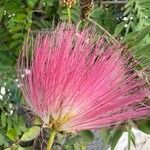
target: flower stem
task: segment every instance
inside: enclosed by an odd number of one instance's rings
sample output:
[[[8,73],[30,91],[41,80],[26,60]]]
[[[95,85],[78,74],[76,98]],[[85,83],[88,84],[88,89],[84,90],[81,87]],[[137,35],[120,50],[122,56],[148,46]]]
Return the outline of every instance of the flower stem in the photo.
[[[68,22],[71,23],[71,14],[70,7],[67,7],[68,17]]]
[[[114,44],[117,44],[115,43],[119,44],[119,43],[108,31],[95,21],[89,17],[88,16],[88,20],[93,23],[98,27],[106,34],[107,34],[110,39],[111,39]]]
[[[56,132],[53,128],[52,131],[50,133],[50,137],[49,137],[46,150],[52,150],[52,147],[56,133]]]

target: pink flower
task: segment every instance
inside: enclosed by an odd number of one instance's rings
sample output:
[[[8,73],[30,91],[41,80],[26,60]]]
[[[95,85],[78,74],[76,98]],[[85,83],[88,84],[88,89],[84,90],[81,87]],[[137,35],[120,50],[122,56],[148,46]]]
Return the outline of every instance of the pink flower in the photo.
[[[149,106],[144,105],[143,102],[150,94],[149,89],[143,80],[138,77],[134,70],[133,66],[130,62],[130,58],[128,54],[123,52],[123,48],[119,45],[114,45],[107,42],[103,36],[100,37],[90,29],[82,29],[84,30],[76,34],[76,28],[73,26],[67,27],[64,25],[59,25],[54,31],[44,32],[38,32],[33,42],[27,41],[24,45],[22,54],[18,61],[18,72],[19,76],[25,74],[24,78],[19,77],[22,85],[21,88],[30,108],[42,119],[44,123],[50,127],[52,127],[59,131],[75,132],[87,129],[94,129],[111,125],[131,119],[136,119],[150,114],[150,110]]]

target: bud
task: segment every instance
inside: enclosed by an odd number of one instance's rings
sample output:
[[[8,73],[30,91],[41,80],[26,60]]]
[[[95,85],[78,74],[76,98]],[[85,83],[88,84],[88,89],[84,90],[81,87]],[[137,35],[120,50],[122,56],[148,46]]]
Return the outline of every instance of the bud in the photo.
[[[76,0],[60,0],[60,5],[69,7],[70,9],[75,3],[76,5]]]

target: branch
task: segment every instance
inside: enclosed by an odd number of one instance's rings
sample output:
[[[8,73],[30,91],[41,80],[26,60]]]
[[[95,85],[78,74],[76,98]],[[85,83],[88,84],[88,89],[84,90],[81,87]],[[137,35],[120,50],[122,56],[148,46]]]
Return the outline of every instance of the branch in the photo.
[[[97,0],[97,2],[100,2],[102,5],[107,4],[126,4],[127,2],[127,0],[123,1],[100,1]]]

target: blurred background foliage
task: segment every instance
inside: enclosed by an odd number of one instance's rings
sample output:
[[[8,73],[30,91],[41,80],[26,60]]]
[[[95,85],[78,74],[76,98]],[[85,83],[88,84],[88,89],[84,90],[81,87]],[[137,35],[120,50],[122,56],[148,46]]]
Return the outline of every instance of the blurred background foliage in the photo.
[[[22,85],[20,85],[16,76],[16,61],[22,46],[22,44],[28,32],[34,30],[46,29],[56,25],[60,21],[68,21],[68,12],[66,6],[60,5],[60,0],[0,0],[0,149],[25,150],[44,148],[47,138],[46,132],[51,132],[47,129],[40,130],[39,122],[40,120],[33,115],[30,111],[23,107],[24,101],[21,94],[18,89]],[[84,0],[88,5],[82,1],[79,1],[71,7],[71,23],[78,24],[83,14],[83,8],[91,9],[89,17],[102,26],[120,41],[128,46],[133,53],[135,58],[139,61],[141,66],[145,68],[150,65],[150,0],[131,0],[119,2],[120,1],[107,1],[97,0],[93,1],[94,5],[89,5],[91,0]],[[134,121],[130,121],[118,127],[112,127],[108,129],[101,129],[99,134],[105,144],[104,147],[105,150],[109,144],[113,150],[124,131],[128,133],[128,147],[130,150],[130,144],[135,142],[135,137],[131,129],[133,127],[139,128],[143,132],[150,135],[150,122],[148,118],[147,120]],[[68,136],[64,139],[61,134],[58,136],[54,145],[54,149],[75,150],[82,150],[87,149],[87,147],[94,139],[94,134],[90,131],[83,131],[77,135],[72,136]],[[147,68],[144,75],[148,82],[149,71]],[[45,141],[41,143],[41,138]],[[85,19],[84,23],[89,21]]]

